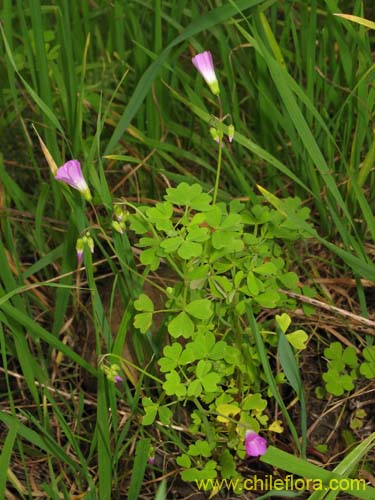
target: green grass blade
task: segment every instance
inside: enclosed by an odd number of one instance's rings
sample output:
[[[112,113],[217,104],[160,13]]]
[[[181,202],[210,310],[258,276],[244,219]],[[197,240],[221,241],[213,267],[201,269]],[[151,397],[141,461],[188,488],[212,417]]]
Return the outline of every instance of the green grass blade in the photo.
[[[136,453],[134,462],[133,467],[133,472],[131,477],[128,495],[128,498],[139,498],[140,493],[145,472],[148,461],[150,450],[150,438],[141,438],[138,442],[136,448]]]
[[[299,451],[302,451],[297,432],[292,420],[282,399],[276,384],[268,358],[268,355],[260,332],[252,311],[251,306],[247,306],[246,313],[252,333],[254,336],[259,356],[264,372],[266,379],[273,396],[279,405],[294,440],[296,446]]]
[[[0,475],[0,498],[6,498],[5,493],[7,477],[6,471],[8,470],[16,437],[18,432],[18,421],[14,426],[10,427],[9,431],[4,441],[0,455],[0,469],[2,472]]]
[[[224,22],[239,11],[243,11],[262,3],[264,0],[238,0],[236,6],[225,5],[217,8],[193,21],[188,27],[165,48],[156,61],[153,62],[142,76],[135,90],[126,107],[125,111],[115,129],[104,153],[108,154],[113,150],[124,133],[150,90],[153,82],[167,59],[171,50],[182,42],[196,35],[202,31],[207,30],[220,23]]]
[[[281,365],[286,376],[290,384],[299,398],[301,411],[301,426],[302,448],[302,456],[306,457],[307,435],[307,416],[304,391],[303,382],[301,378],[299,367],[291,346],[286,337],[285,333],[277,325],[276,330],[278,337],[278,353]]]

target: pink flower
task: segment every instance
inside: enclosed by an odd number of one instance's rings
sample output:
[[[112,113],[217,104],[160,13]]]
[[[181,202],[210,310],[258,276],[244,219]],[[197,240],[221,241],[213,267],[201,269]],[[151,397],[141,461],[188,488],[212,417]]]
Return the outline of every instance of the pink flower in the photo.
[[[67,162],[56,171],[55,179],[63,182],[80,191],[86,200],[90,201],[92,198],[89,188],[84,177],[83,176],[80,164],[78,160],[73,159]]]
[[[120,375],[116,375],[114,378],[114,382],[117,383],[122,382],[123,380],[121,376]]]
[[[206,51],[196,55],[196,56],[192,58],[192,62],[196,68],[201,74],[210,88],[214,95],[219,95],[220,91],[218,81],[215,72],[213,62],[212,55],[210,51]]]
[[[262,455],[266,453],[267,449],[267,441],[255,432],[251,430],[247,430],[245,434],[245,444],[246,452],[248,456],[257,457]]]

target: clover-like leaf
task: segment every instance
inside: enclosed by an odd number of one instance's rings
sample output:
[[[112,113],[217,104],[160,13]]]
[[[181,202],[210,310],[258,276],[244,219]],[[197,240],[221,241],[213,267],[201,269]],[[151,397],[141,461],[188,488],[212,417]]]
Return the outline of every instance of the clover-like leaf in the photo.
[[[208,443],[208,441],[202,440],[197,440],[195,443],[190,445],[187,452],[189,456],[202,456],[207,458],[211,456],[211,451],[212,453],[213,446]]]
[[[255,299],[258,303],[260,305],[263,307],[268,308],[273,308],[277,306],[280,300],[280,296],[278,292],[273,289],[269,289],[255,297]]]
[[[165,425],[170,425],[172,417],[172,412],[169,407],[165,406],[159,406],[158,410],[158,414],[161,422]]]
[[[203,386],[206,392],[214,392],[218,390],[217,385],[220,381],[221,378],[219,374],[211,370],[212,366],[212,363],[208,361],[200,360],[197,365],[196,371],[196,375],[199,380]]]
[[[142,401],[143,406],[145,411],[145,414],[142,418],[142,425],[151,425],[154,421],[155,420],[158,409],[158,404],[153,402],[150,398],[143,398]]]
[[[179,247],[177,251],[177,253],[182,259],[187,260],[191,259],[191,258],[200,256],[202,254],[203,248],[201,244],[193,241],[186,241],[185,239]]]
[[[173,226],[171,219],[173,212],[173,207],[170,203],[166,202],[157,203],[155,207],[148,208],[146,211],[146,214],[150,222],[151,223],[156,226],[157,230],[167,232],[171,230]]]
[[[282,433],[284,430],[281,420],[274,420],[270,426],[269,424],[268,430],[272,432],[278,433]]]
[[[202,385],[200,381],[195,379],[196,380],[194,380],[188,384],[187,395],[190,397],[197,397],[201,394],[202,390]]]
[[[204,211],[210,209],[211,196],[205,193],[202,193],[202,187],[198,184],[194,184],[190,185],[185,182],[181,182],[176,188],[167,188],[167,195],[164,197],[166,201],[168,201],[176,205],[183,206],[188,206],[196,210]]]
[[[160,264],[160,259],[157,255],[157,249],[155,248],[149,248],[149,249],[142,251],[141,255],[140,256],[140,260],[143,265],[148,266],[151,268],[149,269],[153,271],[157,270]]]
[[[137,234],[143,234],[147,233],[150,229],[146,221],[140,215],[136,214],[137,215],[130,215],[128,219],[130,223],[130,229],[136,233]]]
[[[349,346],[345,348],[343,352],[342,359],[343,360],[345,364],[352,368],[355,368],[358,364],[358,359],[355,347]]]
[[[208,229],[207,227],[193,226],[194,227],[190,227],[187,235],[186,238],[187,241],[202,242],[206,242],[209,238],[209,234]]]
[[[253,272],[260,275],[265,276],[271,275],[276,273],[277,272],[277,268],[273,262],[269,261],[262,264],[253,268]]]
[[[224,403],[219,405],[216,408],[216,412],[218,413],[217,420],[220,422],[225,423],[229,423],[230,419],[226,417],[232,417],[232,418],[238,414],[241,411],[237,403]]]
[[[370,379],[375,378],[375,346],[369,346],[364,348],[362,354],[366,361],[361,364],[360,368],[360,372],[365,378]]]
[[[341,396],[345,391],[351,391],[354,387],[353,380],[351,376],[347,374],[341,375],[338,370],[334,369],[330,369],[325,373],[323,373],[323,379],[326,383],[326,390],[330,393],[337,396]]]
[[[256,296],[258,295],[260,291],[263,287],[261,281],[254,275],[253,271],[249,271],[248,275],[247,276],[247,287],[251,295]]]
[[[172,336],[176,338],[182,336],[185,338],[190,338],[194,331],[194,323],[186,313],[183,311],[180,313],[168,323],[168,331]]]
[[[221,469],[221,477],[225,479],[226,478],[230,478],[234,477],[236,470],[236,464],[234,458],[231,453],[228,449],[224,449],[220,456],[219,461]]]
[[[286,337],[289,342],[294,348],[298,350],[302,350],[306,348],[306,343],[308,339],[308,337],[307,333],[302,330],[295,330],[297,331],[287,334],[286,333]]]
[[[298,275],[294,272],[287,272],[277,277],[281,281],[282,285],[289,289],[294,289],[298,286],[299,280]]]
[[[160,247],[164,249],[167,254],[174,252],[180,247],[183,241],[183,240],[182,236],[178,235],[179,236],[176,236],[164,239],[160,244]]]
[[[280,314],[282,315],[276,315],[275,317],[276,321],[283,333],[286,333],[292,321],[289,315],[285,313]]]
[[[266,408],[267,404],[267,401],[261,397],[262,396],[258,393],[254,393],[256,394],[251,394],[245,397],[245,398],[242,403],[242,409],[247,411],[251,410],[255,410],[262,411]]]
[[[196,299],[191,302],[185,307],[185,311],[195,318],[203,320],[207,320],[213,315],[212,305],[209,299]]]
[[[149,329],[151,327],[153,314],[148,312],[143,312],[145,313],[139,313],[135,315],[133,324],[135,328],[139,329],[142,333],[146,333]]]
[[[177,457],[176,462],[179,466],[184,467],[188,469],[191,467],[191,461],[190,457],[186,454],[180,455],[182,456]]]
[[[182,398],[186,395],[186,387],[181,381],[179,374],[174,370],[166,375],[166,380],[163,384],[163,388],[167,395],[175,395]]]
[[[134,307],[137,311],[152,312],[154,311],[154,305],[151,299],[145,294],[140,294],[137,300],[134,301]]]
[[[165,346],[163,351],[164,357],[158,360],[159,367],[161,372],[167,372],[173,370],[179,363],[180,356],[182,352],[182,345],[176,342],[169,346]]]
[[[343,354],[343,350],[342,346],[340,342],[332,342],[329,347],[324,349],[324,356],[330,360],[329,363],[330,366],[335,369],[339,372],[345,368],[345,363],[342,358]]]

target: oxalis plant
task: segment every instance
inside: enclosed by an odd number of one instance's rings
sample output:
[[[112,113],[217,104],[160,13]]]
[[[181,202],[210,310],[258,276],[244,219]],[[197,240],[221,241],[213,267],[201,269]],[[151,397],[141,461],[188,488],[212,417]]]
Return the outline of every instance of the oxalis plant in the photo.
[[[161,265],[168,270],[174,284],[165,290],[165,303],[162,310],[156,310],[152,298],[143,292],[134,303],[136,311],[133,325],[143,333],[149,332],[154,315],[162,314],[168,334],[162,354],[158,362],[163,392],[156,401],[146,396],[142,401],[144,410],[143,425],[152,425],[157,418],[166,426],[185,409],[189,417],[189,430],[196,440],[177,457],[183,480],[212,479],[220,472],[221,477],[237,477],[236,459],[262,455],[266,450],[266,440],[257,433],[264,431],[282,432],[281,421],[269,422],[267,407],[270,394],[253,333],[246,319],[246,310],[250,306],[254,315],[266,309],[291,307],[291,301],[279,288],[299,291],[297,274],[287,268],[280,241],[309,237],[304,231],[309,211],[296,199],[278,200],[277,209],[266,205],[262,197],[252,205],[233,200],[226,202],[217,202],[225,128],[220,99],[220,90],[209,51],[193,57],[193,62],[219,101],[220,117],[212,119],[210,134],[219,145],[216,180],[212,195],[204,192],[199,184],[180,183],[177,187],[167,189],[164,200],[153,207],[146,206],[136,207],[126,202],[126,211],[121,213],[122,205],[117,205],[115,211],[122,226],[113,228],[123,231],[125,218],[139,238],[137,246],[141,248],[140,261],[148,271],[156,271]],[[307,336],[303,331],[287,333],[291,319],[285,313],[275,319],[279,329],[296,349],[304,349]],[[269,351],[275,350],[278,340],[276,331],[270,329],[262,331],[262,341]],[[231,123],[226,129],[229,142],[234,138],[234,128]],[[280,384],[285,380],[281,370],[275,378]]]
[[[169,424],[172,416],[183,407],[187,408],[191,418],[189,430],[198,438],[176,461],[183,468],[182,479],[191,480],[216,477],[218,467],[223,477],[235,475],[235,456],[245,458],[245,434],[249,429],[256,433],[266,429],[278,432],[282,430],[279,420],[270,424],[267,410],[267,386],[253,334],[245,319],[246,305],[251,305],[255,314],[267,309],[288,307],[292,305],[287,296],[279,292],[280,288],[299,291],[297,274],[288,270],[279,241],[306,237],[298,221],[305,221],[309,211],[301,207],[298,199],[283,200],[286,216],[261,202],[249,206],[236,200],[214,203],[211,195],[203,192],[200,185],[183,183],[168,189],[163,201],[153,206],[132,207],[135,211],[127,217],[131,228],[139,237],[138,246],[143,249],[139,260],[151,271],[156,271],[160,265],[169,269],[174,284],[165,290],[166,300],[163,310],[156,310],[152,298],[143,292],[135,302],[136,315],[133,324],[144,333],[149,331],[155,314],[163,314],[168,335],[162,357],[157,361],[163,378],[162,385],[163,392],[156,402],[147,397],[143,399],[144,412],[143,425],[151,425],[157,417],[163,424]],[[302,349],[307,336],[302,330],[285,335],[293,346]],[[277,334],[270,329],[262,331],[263,342],[271,352],[277,343]],[[277,317],[278,326],[286,332],[291,322],[286,313]],[[280,383],[285,380],[281,371],[277,378]]]

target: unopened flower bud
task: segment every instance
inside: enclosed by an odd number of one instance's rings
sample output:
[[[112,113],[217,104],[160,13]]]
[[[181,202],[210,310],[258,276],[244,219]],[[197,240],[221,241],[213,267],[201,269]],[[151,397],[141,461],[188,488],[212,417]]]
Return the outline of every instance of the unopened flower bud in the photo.
[[[211,136],[215,142],[220,143],[220,137],[219,133],[217,129],[213,127],[210,127],[209,131],[210,131]]]
[[[112,221],[112,228],[117,232],[121,234],[123,234],[124,231],[123,230],[124,222]]]
[[[232,124],[228,126],[228,139],[231,144],[232,141],[234,136],[234,132],[235,130],[233,125]]]
[[[78,238],[76,244],[76,250],[78,266],[80,266],[82,262],[83,258],[84,245],[84,241],[82,238]]]

